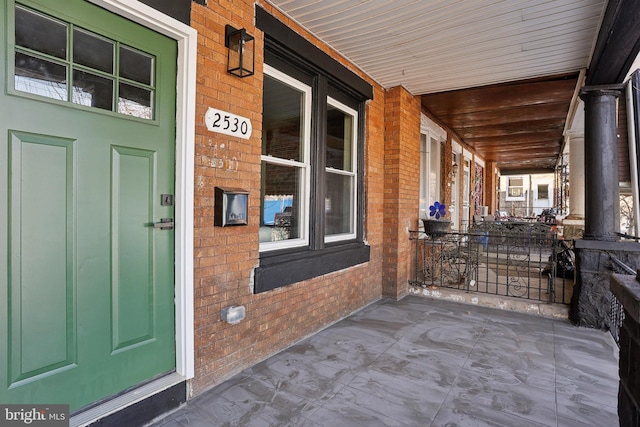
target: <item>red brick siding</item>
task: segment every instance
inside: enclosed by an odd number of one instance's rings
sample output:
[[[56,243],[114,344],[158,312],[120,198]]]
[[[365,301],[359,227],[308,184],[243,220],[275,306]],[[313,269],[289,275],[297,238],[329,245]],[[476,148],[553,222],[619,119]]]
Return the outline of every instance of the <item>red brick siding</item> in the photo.
[[[497,208],[497,188],[499,188],[498,175],[494,173],[496,166],[496,162],[487,162],[485,169],[485,176],[484,197],[485,203],[488,207],[489,213],[491,216]]]
[[[453,157],[452,148],[452,138],[455,137],[457,141],[461,141],[462,146],[472,153],[472,158],[470,172],[470,191],[474,191],[475,161],[472,160],[476,155],[475,150],[464,142],[462,138],[445,125],[435,116],[430,111],[422,109],[422,113],[442,127],[447,133],[447,140],[443,147],[443,152],[441,158],[441,190],[442,198],[447,206],[450,206],[453,196],[452,189],[448,184],[450,181],[449,174],[452,169],[452,161]],[[482,192],[480,199],[483,204],[489,205],[489,212],[492,213],[492,207],[496,205],[495,196],[489,195],[490,191],[487,186],[491,182],[495,183],[497,179],[497,175],[493,174],[495,167],[495,162],[492,168],[485,167],[482,180],[483,184]],[[458,181],[458,196],[461,205],[463,198],[463,174],[464,158],[461,157],[458,161],[457,177]],[[462,218],[462,209],[459,205],[459,220],[467,220],[467,218]],[[473,206],[470,206],[470,214],[473,215]],[[469,201],[473,204],[471,196]]]
[[[386,91],[385,108],[385,122],[384,217],[384,240],[383,295],[387,297],[398,298],[406,293],[410,270],[411,249],[408,230],[414,229],[417,222],[419,197],[420,161],[420,100],[401,87],[397,87]]]
[[[451,220],[450,213],[448,209],[451,205],[453,195],[449,177],[452,172],[453,157],[451,136],[449,134],[442,148],[441,157],[441,190],[440,194],[442,195],[441,200],[447,208],[447,218]]]
[[[196,395],[246,368],[381,297],[382,265],[382,221],[384,186],[384,91],[374,83],[374,99],[367,103],[365,147],[366,226],[365,235],[371,247],[371,261],[365,264],[257,295],[252,293],[252,271],[259,263],[260,174],[263,60],[263,34],[254,27],[254,1],[219,1],[209,0],[207,7],[193,3],[192,25],[198,32],[198,59],[196,101],[194,255],[195,331],[195,377],[191,382],[191,394]],[[245,29],[256,38],[255,76],[240,79],[226,73],[225,23]],[[249,225],[242,227],[213,227],[214,186],[243,188],[249,191]],[[251,139],[245,140],[209,132],[204,125],[204,115],[208,106],[250,118],[253,126]],[[333,57],[362,76],[359,71],[268,5],[261,4],[269,11]],[[245,305],[247,318],[238,325],[230,325],[220,321],[220,310],[231,305]]]

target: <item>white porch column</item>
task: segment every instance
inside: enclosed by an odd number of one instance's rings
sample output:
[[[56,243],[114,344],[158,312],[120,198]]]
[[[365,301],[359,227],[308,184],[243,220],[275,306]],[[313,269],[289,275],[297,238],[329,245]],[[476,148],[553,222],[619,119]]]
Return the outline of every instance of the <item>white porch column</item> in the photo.
[[[568,133],[569,139],[569,166],[570,170],[569,179],[570,184],[569,199],[569,214],[566,219],[573,220],[580,220],[584,225],[585,211],[585,189],[584,132],[579,132],[571,131]]]
[[[582,238],[585,230],[585,164],[584,157],[585,153],[583,123],[581,123],[578,130],[571,130],[565,133],[566,142],[569,152],[569,214],[561,221],[564,238],[571,239]]]

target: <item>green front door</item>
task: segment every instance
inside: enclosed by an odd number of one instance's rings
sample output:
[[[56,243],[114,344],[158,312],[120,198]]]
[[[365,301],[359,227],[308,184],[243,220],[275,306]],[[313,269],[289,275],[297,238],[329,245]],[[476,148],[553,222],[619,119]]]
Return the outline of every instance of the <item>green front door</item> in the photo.
[[[175,369],[174,258],[174,229],[153,224],[173,217],[175,134],[176,42],[84,1],[0,0],[1,89],[0,96],[0,403],[70,404],[72,412]]]

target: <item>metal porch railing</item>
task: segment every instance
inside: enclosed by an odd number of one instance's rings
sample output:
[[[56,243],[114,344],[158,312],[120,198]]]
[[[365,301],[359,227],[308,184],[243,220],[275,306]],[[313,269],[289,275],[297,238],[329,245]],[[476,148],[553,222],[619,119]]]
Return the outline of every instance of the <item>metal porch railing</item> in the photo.
[[[569,304],[573,285],[573,260],[571,251],[564,241],[557,238],[556,233],[515,233],[511,232],[499,233],[473,229],[465,234],[455,232],[430,235],[417,231],[410,232],[414,256],[412,261],[414,274],[410,281],[411,286],[447,288],[471,292],[513,297],[555,303]]]

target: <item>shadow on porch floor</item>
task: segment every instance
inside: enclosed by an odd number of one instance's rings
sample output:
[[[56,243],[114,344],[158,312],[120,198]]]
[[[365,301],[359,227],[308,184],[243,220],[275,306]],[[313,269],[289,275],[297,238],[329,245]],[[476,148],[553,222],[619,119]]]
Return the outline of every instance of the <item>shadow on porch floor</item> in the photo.
[[[174,413],[154,423],[153,427],[199,426],[449,426],[617,426],[618,352],[616,345],[608,332],[575,327],[563,320],[409,295],[399,301],[383,300],[369,306],[191,400]]]

